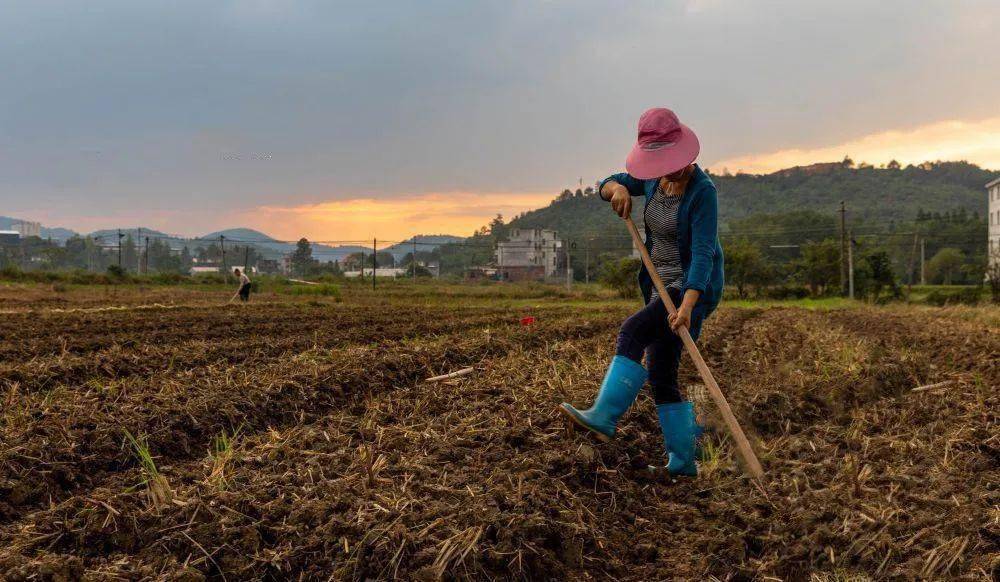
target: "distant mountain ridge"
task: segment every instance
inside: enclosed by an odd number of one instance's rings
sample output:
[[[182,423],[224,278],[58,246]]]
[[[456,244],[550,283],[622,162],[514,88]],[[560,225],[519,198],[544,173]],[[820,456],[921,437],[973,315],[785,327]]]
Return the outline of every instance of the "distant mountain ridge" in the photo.
[[[167,243],[171,248],[179,251],[186,246],[192,250],[198,246],[205,246],[219,243],[221,238],[235,245],[250,245],[258,249],[265,258],[278,258],[295,250],[296,242],[281,241],[255,229],[245,228],[233,228],[216,231],[197,237],[190,238],[171,234],[145,227],[130,227],[119,229],[123,237],[130,237],[134,242],[137,238],[153,237]],[[333,245],[312,243],[313,257],[323,262],[341,261],[349,255],[360,252],[371,253],[371,247],[359,245]],[[463,240],[462,237],[447,235],[416,235],[417,251],[430,251],[443,244]],[[41,227],[42,238],[50,238],[62,244],[74,236],[85,236],[69,229]],[[98,230],[84,235],[98,240],[105,245],[117,245],[119,228]],[[413,237],[405,241],[381,250],[390,253],[398,260],[412,251]],[[0,230],[10,229],[23,219],[0,216]]]
[[[415,246],[417,252],[430,252],[442,245],[463,241],[464,237],[449,235],[415,235],[415,236],[382,250],[392,254],[396,260],[400,260],[408,254],[412,252]]]
[[[129,229],[120,229],[122,236],[131,237],[134,241],[138,236],[147,237],[153,237],[161,239],[170,239],[179,238],[153,229],[143,228],[131,228]],[[115,242],[119,229],[102,229],[85,235],[91,238],[100,239],[106,242]],[[80,236],[75,233],[74,235]]]
[[[63,243],[70,238],[78,234],[69,229],[58,227],[43,227],[41,229],[41,238],[54,240]],[[16,223],[23,222],[23,219],[8,217],[4,216],[0,216],[0,230],[8,230],[12,229]]]
[[[208,244],[215,242],[223,235],[226,240],[236,244],[249,244],[259,249],[264,249],[264,254],[272,258],[276,258],[295,251],[296,242],[280,241],[262,232],[247,228],[232,228],[213,232],[198,238]],[[356,246],[358,245],[333,246],[325,244],[313,243],[312,248],[313,257],[323,262],[341,261],[349,255],[358,252],[370,251],[370,247]]]
[[[984,217],[987,211],[986,183],[1000,176],[1000,172],[987,170],[966,162],[938,162],[898,167],[875,168],[864,164],[857,166],[846,161],[816,164],[785,169],[766,175],[710,175],[719,189],[719,218],[723,228],[730,221],[757,214],[772,214],[798,210],[809,210],[833,216],[837,214],[841,199],[846,203],[849,219],[855,223],[885,224],[913,220],[919,211],[944,213],[961,209]],[[523,213],[509,221],[508,226],[514,228],[545,228],[558,231],[563,237],[579,241],[594,236],[624,236],[620,220],[597,195],[578,195],[560,196],[546,206]],[[191,239],[143,228],[142,234],[160,238],[176,249],[211,244],[221,236],[236,244],[252,244],[272,259],[293,252],[295,242],[280,241],[262,232],[247,228],[234,228],[217,231]],[[353,252],[370,252],[371,247],[360,245],[337,246],[313,244],[314,257],[322,261],[342,260]],[[417,251],[426,251],[468,239],[449,235],[416,235]],[[65,228],[49,228],[42,226],[42,236],[63,243],[77,233]],[[399,259],[413,250],[413,238],[383,249]],[[104,229],[88,235],[102,237],[105,244],[116,244],[117,229]],[[21,219],[0,216],[0,229],[8,229]],[[636,204],[635,218],[641,219],[641,204]],[[136,228],[121,229],[135,238]],[[625,236],[622,246],[629,246]]]
[[[217,239],[221,236],[225,236],[228,239],[238,240],[242,242],[280,242],[272,237],[260,231],[248,228],[233,228],[212,232],[204,235],[198,238],[205,239]]]

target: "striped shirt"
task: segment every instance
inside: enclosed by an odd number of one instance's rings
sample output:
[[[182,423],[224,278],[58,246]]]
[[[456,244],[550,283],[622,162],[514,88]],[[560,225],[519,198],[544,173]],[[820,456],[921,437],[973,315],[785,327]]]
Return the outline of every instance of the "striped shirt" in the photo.
[[[649,230],[651,239],[650,255],[657,272],[666,288],[673,288],[680,289],[683,283],[683,271],[678,248],[677,235],[677,221],[678,211],[682,197],[666,194],[658,187],[653,197],[646,206],[644,212],[644,221]],[[651,300],[659,296],[655,286],[652,292]]]

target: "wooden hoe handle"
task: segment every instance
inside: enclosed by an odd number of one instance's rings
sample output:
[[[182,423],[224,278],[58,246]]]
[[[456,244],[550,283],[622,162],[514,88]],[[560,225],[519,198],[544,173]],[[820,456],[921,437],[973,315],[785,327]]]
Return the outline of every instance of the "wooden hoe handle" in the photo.
[[[764,478],[763,468],[752,449],[746,436],[733,413],[725,397],[700,353],[687,328],[683,327],[677,332],[695,364],[713,400],[719,409],[735,442],[747,469],[759,482]],[[631,217],[624,217],[625,221],[634,243],[653,282],[670,315],[676,314],[676,308],[670,298],[655,268],[648,252]]]

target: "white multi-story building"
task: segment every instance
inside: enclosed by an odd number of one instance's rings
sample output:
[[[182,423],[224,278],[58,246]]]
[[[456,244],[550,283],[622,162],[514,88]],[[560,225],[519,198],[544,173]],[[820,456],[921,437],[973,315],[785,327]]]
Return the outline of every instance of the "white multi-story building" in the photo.
[[[39,222],[27,221],[21,221],[13,224],[13,229],[19,232],[21,238],[34,237],[41,237],[41,225]]]
[[[986,184],[986,188],[988,192],[988,255],[991,261],[1000,261],[1000,178]]]
[[[565,252],[564,242],[557,235],[555,231],[543,229],[513,229],[510,234],[509,241],[498,243],[495,255],[496,264],[501,273],[507,273],[506,278],[515,278],[514,272],[524,270],[527,278],[537,273],[546,278],[554,276],[561,265],[561,259]]]

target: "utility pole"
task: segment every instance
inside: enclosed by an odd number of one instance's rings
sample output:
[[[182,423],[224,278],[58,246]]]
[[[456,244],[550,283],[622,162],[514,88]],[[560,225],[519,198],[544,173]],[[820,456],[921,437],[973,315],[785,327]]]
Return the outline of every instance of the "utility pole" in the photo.
[[[226,265],[225,243],[225,239],[224,235],[220,235],[221,261],[221,269],[223,273],[228,274],[228,271]]]
[[[853,249],[854,243],[853,234],[849,232],[848,239],[849,237],[848,256],[848,295],[850,299],[854,300],[854,277],[853,254]]]
[[[120,228],[117,232],[118,240],[118,266],[122,268],[122,240],[124,235],[122,233]]]
[[[908,267],[908,287],[912,287],[915,276],[914,275],[914,266],[915,258],[918,242],[918,236],[917,232],[914,232],[913,245],[911,251]]]
[[[593,239],[589,239],[586,241],[585,254],[585,281],[588,285],[590,282],[589,269],[590,245]]]
[[[136,250],[137,255],[136,260],[137,260],[136,267],[136,273],[138,274],[142,272],[142,259],[141,254],[139,251],[139,247],[142,243],[141,227],[137,227]]]
[[[377,274],[377,239],[373,237],[373,250],[372,263],[373,267],[372,286],[373,291],[375,291]]]
[[[244,272],[245,272],[250,269],[249,268],[249,246],[248,243],[245,247],[244,268]]]
[[[571,290],[572,286],[572,275],[571,258],[570,249],[575,246],[575,243],[571,243],[567,248],[566,253],[566,286],[567,290]],[[582,177],[581,179],[581,185],[582,183]]]
[[[412,275],[412,279],[415,280],[416,276],[416,265],[417,267],[416,258],[416,235],[414,235],[412,239],[412,252],[411,261]]]
[[[144,267],[143,271],[148,274],[148,268],[149,262],[148,258],[149,242],[150,240],[148,236],[145,239],[144,262]]]
[[[921,286],[926,285],[925,270],[925,239],[921,236],[920,245],[921,262],[920,267],[920,282]]]
[[[841,280],[842,294],[844,293],[848,284],[848,269],[847,258],[848,250],[846,234],[846,211],[845,202],[842,200],[840,204],[840,224],[841,246],[840,260],[841,264]]]

